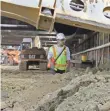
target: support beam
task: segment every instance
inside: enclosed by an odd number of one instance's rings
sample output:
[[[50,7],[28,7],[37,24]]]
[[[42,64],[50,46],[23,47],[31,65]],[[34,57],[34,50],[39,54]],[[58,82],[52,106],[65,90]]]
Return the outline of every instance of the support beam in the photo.
[[[1,2],[1,15],[4,16],[11,18],[13,18],[21,21],[26,22],[34,26],[36,26],[36,22],[38,18],[39,10],[39,8],[37,7],[35,8],[31,7],[27,7],[23,6],[10,3],[2,1]],[[29,13],[26,13],[27,12]]]
[[[104,44],[100,46],[95,47],[84,51],[79,52],[75,54],[72,54],[72,56],[79,55],[77,54],[82,54],[87,52],[97,50],[102,48],[109,47],[110,45],[110,43],[105,43],[107,44]]]
[[[18,27],[22,28],[20,27],[28,27],[28,25],[17,25],[13,24],[15,25],[11,24],[0,24],[1,29],[2,28],[7,27],[5,28],[10,27],[14,27],[14,28]]]
[[[8,38],[9,39],[13,37],[13,39],[20,38],[20,39],[27,38],[35,38],[37,36],[22,36],[10,35],[2,35],[2,36],[3,39]],[[55,37],[51,36],[49,37],[50,36],[42,36],[41,38],[47,39],[46,40],[50,39],[57,40],[53,38]]]
[[[56,45],[57,41],[42,41],[40,42],[44,44],[47,43],[55,43]]]
[[[108,24],[100,23],[97,21],[98,22],[94,21],[93,21],[82,19],[79,17],[77,17],[69,15],[61,14],[57,14],[56,21],[57,22],[62,24],[69,25],[75,27],[77,27],[87,29],[100,32],[109,33],[110,33],[110,25]]]
[[[110,33],[110,19],[105,17],[103,13],[103,9],[110,6],[110,4],[107,4],[106,1],[99,0],[101,1],[99,2],[97,2],[97,4],[93,11],[93,9],[91,9],[91,6],[89,2],[85,5],[87,5],[86,10],[87,8],[86,12],[82,11],[77,13],[75,10],[73,14],[73,10],[68,7],[70,7],[70,3],[65,0],[63,0],[63,7],[59,8],[56,8],[56,11],[55,22],[63,24],[68,25],[75,27],[78,27],[87,29],[101,32]],[[16,4],[6,2],[2,1],[1,2],[1,15],[4,16],[12,18],[26,22],[36,27],[37,25],[37,20],[38,22],[40,8],[36,6],[36,8],[32,7],[21,6]],[[60,1],[58,5],[61,5],[62,7],[62,1],[60,4]],[[47,4],[49,4],[48,0],[47,0]],[[102,4],[101,7],[100,7],[100,3]],[[93,16],[96,15],[98,16]],[[99,6],[100,8],[98,8]],[[92,14],[91,12],[92,10]],[[27,12],[29,13],[26,13]]]
[[[20,44],[10,43],[2,43],[1,46],[3,45],[8,46],[20,46]]]
[[[56,38],[52,38],[50,37],[48,38],[44,37],[46,38],[40,37],[40,40],[43,41],[48,41],[46,40],[50,41],[53,40],[51,41],[56,41]]]
[[[2,30],[1,33],[1,35],[11,35],[24,36],[22,35],[30,36],[56,36],[56,34],[57,33],[53,32],[49,34],[48,32],[44,31],[24,31],[18,30],[20,31],[16,30]],[[56,37],[54,37],[54,38],[55,38]]]
[[[1,24],[0,26],[2,31],[3,30],[30,30],[28,31],[32,30],[32,31],[36,30],[36,28],[29,25],[18,25],[6,24]]]
[[[2,45],[14,45],[14,44],[19,46],[21,42],[17,42],[5,41],[7,42],[3,41],[1,44]]]

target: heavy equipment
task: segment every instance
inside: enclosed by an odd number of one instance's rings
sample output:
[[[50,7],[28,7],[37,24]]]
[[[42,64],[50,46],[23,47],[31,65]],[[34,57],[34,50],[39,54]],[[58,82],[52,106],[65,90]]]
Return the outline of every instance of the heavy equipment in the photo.
[[[19,57],[20,51],[19,51],[11,46],[10,45],[7,49],[3,49],[1,53],[3,55],[1,56],[3,60],[2,62],[3,64],[7,64],[8,63],[10,65],[14,65],[19,63]]]
[[[21,2],[21,0],[17,1],[11,1],[7,0],[2,0],[1,3],[1,15],[7,17],[16,19],[27,23],[30,24],[38,29],[45,30],[49,31],[50,32],[54,30],[54,29],[58,32],[62,32],[66,34],[68,31],[71,35],[72,34],[76,32],[79,33],[83,32],[76,29],[85,29],[90,30],[107,33],[110,33],[110,0],[34,0],[30,2],[29,1],[29,0],[25,2]]]
[[[28,70],[30,65],[34,65],[39,66],[37,67],[41,69],[39,70],[46,70],[47,68],[46,69],[47,63],[47,59],[46,52],[43,48],[33,47],[32,43],[32,39],[30,38],[24,38],[22,43],[21,44],[21,49],[20,47],[21,51],[20,56],[19,66],[19,70],[24,71]]]

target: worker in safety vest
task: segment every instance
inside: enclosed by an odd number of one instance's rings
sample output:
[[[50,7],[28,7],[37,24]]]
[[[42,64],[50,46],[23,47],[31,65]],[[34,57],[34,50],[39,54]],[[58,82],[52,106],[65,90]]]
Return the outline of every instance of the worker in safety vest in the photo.
[[[49,70],[53,73],[61,73],[61,74],[65,72],[68,72],[70,69],[70,51],[68,47],[66,46],[65,45],[65,35],[62,33],[58,33],[56,37],[57,41],[57,45],[51,46],[48,53],[48,66],[47,67],[51,69]]]

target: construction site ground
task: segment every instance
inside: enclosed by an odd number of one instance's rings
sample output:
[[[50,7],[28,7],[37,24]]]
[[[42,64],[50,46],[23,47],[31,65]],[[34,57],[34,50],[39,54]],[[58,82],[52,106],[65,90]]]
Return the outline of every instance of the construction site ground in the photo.
[[[110,71],[94,69],[89,69],[88,67],[85,71],[85,69],[80,69],[72,68],[70,72],[68,73],[61,74],[57,74],[53,75],[46,71],[41,71],[37,69],[32,67],[30,70],[22,72],[19,71],[18,66],[10,66],[2,65],[1,68],[1,107],[2,111],[110,111]]]

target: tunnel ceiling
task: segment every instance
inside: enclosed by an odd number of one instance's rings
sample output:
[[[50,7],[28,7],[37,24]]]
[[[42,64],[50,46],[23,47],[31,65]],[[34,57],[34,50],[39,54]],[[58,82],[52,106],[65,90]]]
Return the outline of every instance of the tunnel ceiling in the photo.
[[[41,35],[42,36],[42,34],[45,35],[42,33],[47,31],[37,30],[36,29],[36,28],[31,25],[27,24],[28,23],[23,22],[13,19],[5,17],[2,16],[1,19],[1,26],[2,42],[0,43],[5,44],[10,44],[10,45],[15,43],[19,45],[21,42],[23,38],[29,37],[33,38],[37,35]],[[81,37],[79,34],[86,34],[92,32],[89,30],[83,29],[70,26],[58,23],[55,23],[54,27],[55,25],[54,29],[57,33],[61,32],[65,34],[66,36],[71,35],[75,33]],[[45,43],[43,42],[47,41],[50,41],[50,42],[46,42],[46,43],[48,46],[56,42],[52,42],[51,41],[55,41],[55,37],[51,38],[53,37],[43,37],[41,39],[41,43],[42,41],[44,45]],[[72,44],[73,44],[77,43],[78,39],[80,38],[76,36],[77,37],[75,37],[71,40],[73,41]],[[51,35],[54,36],[55,36],[55,34]],[[48,33],[47,36],[49,36]]]

